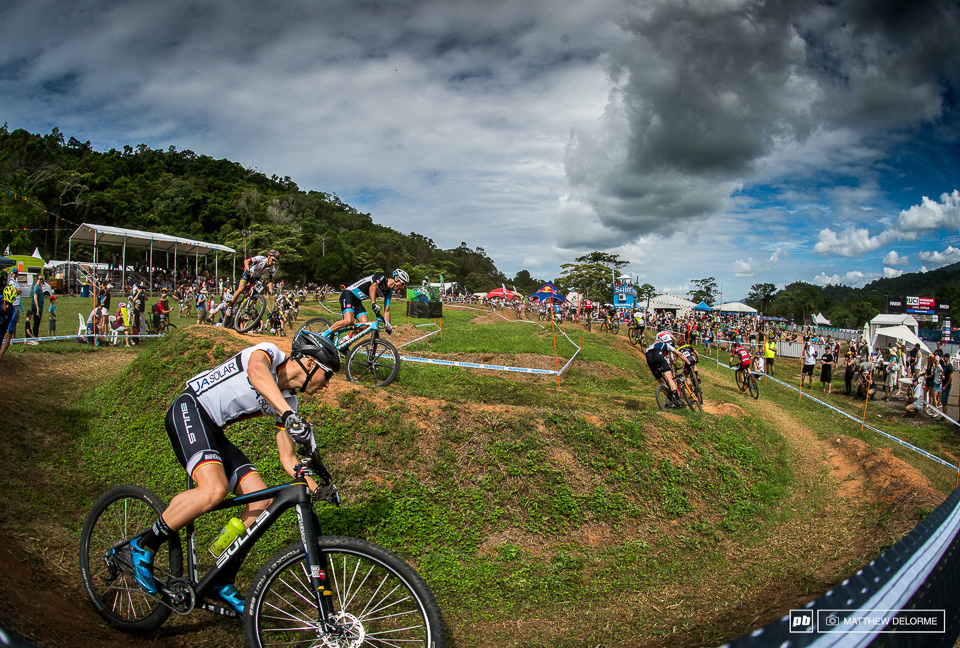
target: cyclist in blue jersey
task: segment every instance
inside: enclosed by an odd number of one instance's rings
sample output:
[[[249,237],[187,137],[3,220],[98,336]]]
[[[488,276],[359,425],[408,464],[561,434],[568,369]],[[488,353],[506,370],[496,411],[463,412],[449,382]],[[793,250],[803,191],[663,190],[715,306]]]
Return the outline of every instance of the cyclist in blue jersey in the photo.
[[[689,360],[673,346],[673,335],[668,331],[661,331],[657,335],[654,343],[645,349],[645,359],[654,376],[661,384],[665,384],[671,392],[671,397],[674,401],[674,406],[682,404],[683,400],[673,379],[672,363],[666,357],[671,354],[683,361],[685,367],[690,364]]]
[[[4,356],[14,334],[18,323],[20,310],[15,306],[18,296],[17,289],[12,285],[8,285],[3,290],[2,305],[0,305],[0,335],[2,335],[2,343],[0,343],[0,360]]]
[[[368,317],[363,301],[369,297],[372,309],[379,315],[380,309],[376,302],[378,291],[383,293],[384,308],[383,315],[386,322],[390,324],[390,301],[395,291],[399,292],[409,281],[409,276],[404,270],[397,268],[389,278],[383,274],[372,274],[346,287],[342,292],[340,298],[340,303],[343,319],[336,322],[323,334],[328,337],[335,331],[352,325],[358,320],[362,323],[368,321]]]
[[[165,427],[178,460],[197,486],[177,495],[151,528],[130,541],[129,546],[134,575],[139,585],[151,595],[159,592],[153,576],[154,555],[168,537],[220,503],[230,491],[241,495],[264,489],[266,485],[251,461],[227,436],[224,429],[235,422],[257,416],[274,417],[279,460],[285,472],[293,478],[297,459],[295,443],[311,451],[316,448],[312,425],[299,417],[297,393],[316,394],[326,387],[341,365],[339,353],[333,343],[312,332],[304,331],[293,343],[291,356],[287,356],[274,344],[266,342],[247,348],[214,368],[194,376],[166,412]],[[240,613],[244,612],[244,600],[233,583],[234,574],[226,574],[213,592]],[[249,503],[239,517],[248,528],[273,500]],[[318,486],[312,478],[305,477],[308,487],[314,491]]]

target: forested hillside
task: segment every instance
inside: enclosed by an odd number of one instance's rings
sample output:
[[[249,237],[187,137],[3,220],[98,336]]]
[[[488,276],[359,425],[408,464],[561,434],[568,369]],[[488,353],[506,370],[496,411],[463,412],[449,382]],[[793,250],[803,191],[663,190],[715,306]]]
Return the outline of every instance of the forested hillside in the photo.
[[[370,215],[358,211],[331,193],[303,191],[288,177],[267,176],[225,159],[219,160],[187,150],[153,150],[144,145],[96,153],[89,143],[66,137],[56,127],[49,135],[36,135],[20,129],[11,131],[5,123],[0,132],[0,242],[19,252],[28,252],[38,246],[45,259],[66,259],[68,236],[81,222],[146,230],[215,242],[243,250],[243,231],[248,229],[247,250],[254,253],[275,247],[283,253],[282,273],[290,280],[344,283],[370,272],[404,266],[416,281],[425,276],[459,282],[471,290],[486,290],[507,281],[481,247],[472,250],[464,243],[452,250],[439,250],[431,239],[416,233],[404,234],[374,223]],[[73,258],[92,258],[90,249],[74,249]]]

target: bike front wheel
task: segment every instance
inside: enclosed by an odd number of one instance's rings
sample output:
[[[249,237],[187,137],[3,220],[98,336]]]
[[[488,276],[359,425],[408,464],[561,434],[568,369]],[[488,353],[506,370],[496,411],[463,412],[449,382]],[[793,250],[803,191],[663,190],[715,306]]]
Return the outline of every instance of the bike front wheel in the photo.
[[[97,613],[112,627],[131,634],[145,634],[156,630],[169,616],[172,611],[157,598],[146,593],[137,583],[131,571],[128,552],[125,560],[122,555],[127,541],[150,528],[166,507],[160,498],[148,490],[135,485],[123,485],[112,488],[99,498],[87,514],[81,533],[79,555],[81,577],[87,596]],[[155,555],[154,572],[159,580],[166,576],[179,577],[182,572],[182,551],[179,536],[174,533]]]
[[[251,586],[243,619],[247,647],[258,648],[281,645],[371,647],[398,646],[444,648],[446,644],[445,629],[440,610],[427,584],[408,564],[387,550],[366,541],[350,537],[324,536],[317,541],[321,562],[319,568],[326,578],[325,589],[331,594],[323,598],[329,622],[336,626],[337,634],[320,627],[320,616],[310,578],[310,569],[302,545],[290,545],[273,556],[257,574]]]
[[[747,384],[750,395],[755,399],[759,399],[759,384],[755,376],[750,374],[747,380]]]
[[[737,386],[742,392],[744,389],[744,385],[743,372],[739,369],[735,371],[735,377]]]
[[[262,318],[266,308],[266,299],[261,295],[255,295],[245,299],[241,304],[234,317],[235,329],[240,333],[245,333],[255,328]]]
[[[690,385],[686,383],[684,383],[680,390],[680,392],[688,408],[695,412],[702,412],[702,407],[700,402],[696,398]]]
[[[398,350],[389,342],[381,339],[364,340],[352,349],[347,357],[346,368],[346,376],[352,382],[360,384],[369,384],[375,387],[387,386],[395,380],[400,368],[400,358]]]
[[[617,335],[619,330],[619,323],[615,321],[614,321],[610,323],[609,332],[614,333],[612,334]]]
[[[308,320],[301,326],[299,327],[295,336],[294,337],[298,336],[304,330],[319,334],[324,332],[330,328],[331,324],[326,318],[320,317],[316,317]]]
[[[700,405],[702,410],[703,396],[702,389],[700,385],[699,380],[694,372],[691,372],[689,379],[689,384],[696,399]]]
[[[641,343],[640,330],[633,327],[628,328],[628,338],[631,343],[635,345]]]

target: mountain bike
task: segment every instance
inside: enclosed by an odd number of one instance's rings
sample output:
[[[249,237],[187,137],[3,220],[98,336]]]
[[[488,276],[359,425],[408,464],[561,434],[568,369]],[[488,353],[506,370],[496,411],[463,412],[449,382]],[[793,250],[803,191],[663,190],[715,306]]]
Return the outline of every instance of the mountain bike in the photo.
[[[287,484],[224,500],[214,511],[239,507],[254,501],[273,500],[269,507],[221,553],[215,564],[201,577],[198,571],[195,524],[186,526],[186,575],[183,570],[183,548],[179,534],[173,534],[155,555],[155,573],[159,595],[148,595],[134,580],[128,542],[149,528],[166,507],[157,495],[137,485],[116,486],[102,495],[87,514],[81,533],[79,556],[83,588],[98,614],[112,627],[131,634],[146,634],[158,629],[173,612],[184,616],[199,608],[233,618],[241,616],[231,608],[216,604],[210,597],[219,575],[241,563],[254,545],[287,509],[296,509],[300,541],[285,547],[266,561],[249,586],[242,618],[247,647],[254,648],[282,645],[359,647],[414,646],[444,648],[446,641],[441,611],[428,585],[406,562],[382,547],[357,538],[324,535],[313,507],[316,499],[339,505],[339,493],[316,451],[295,467],[296,477]],[[315,476],[320,487],[311,495],[304,479],[306,475]]]
[[[627,333],[628,331],[628,338],[633,345],[642,344],[644,330],[634,321],[628,325]]]
[[[331,339],[345,358],[347,379],[358,384],[370,384],[375,387],[382,387],[391,384],[397,377],[400,366],[399,352],[393,344],[381,338],[378,332],[382,326],[388,334],[392,332],[392,327],[379,313],[376,319],[364,323],[356,322],[351,326],[342,328],[334,332]],[[330,328],[331,324],[326,318],[317,317],[306,321],[297,331],[297,337],[304,329],[316,333],[322,333]],[[371,339],[359,341],[369,333]]]
[[[750,395],[755,399],[759,399],[759,384],[756,378],[752,372],[738,368],[735,373],[736,384],[741,391],[749,391]]]
[[[668,387],[659,384],[655,391],[655,396],[660,409],[664,410],[671,406],[681,408],[685,405],[691,410],[697,412],[702,412],[702,401],[698,400],[692,387],[685,377],[683,373],[674,371],[674,380],[678,390],[682,398],[682,402],[678,403]]]
[[[689,388],[692,398],[695,400],[702,411],[703,397],[703,392],[695,369],[684,367],[682,377],[686,386]]]
[[[246,286],[239,303],[233,310],[233,327],[240,333],[245,333],[254,329],[260,322],[266,310],[266,300],[264,296],[264,285],[261,280]]]
[[[619,322],[614,318],[609,316],[605,316],[600,328],[600,332],[606,332],[611,333],[615,335],[618,334],[619,328]]]

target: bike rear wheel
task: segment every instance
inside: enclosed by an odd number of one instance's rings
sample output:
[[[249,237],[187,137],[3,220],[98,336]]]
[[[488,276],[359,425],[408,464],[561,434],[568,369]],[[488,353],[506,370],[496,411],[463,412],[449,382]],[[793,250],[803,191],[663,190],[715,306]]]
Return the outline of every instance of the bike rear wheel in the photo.
[[[124,561],[122,554],[128,540],[149,529],[166,507],[160,498],[148,490],[135,485],[123,485],[112,488],[100,497],[87,514],[81,533],[79,555],[81,577],[87,596],[97,613],[112,627],[131,634],[145,634],[156,630],[170,615],[171,609],[161,603],[159,599],[146,593],[136,582],[129,567],[129,553]],[[182,551],[179,536],[174,533],[155,556],[155,574],[159,580],[165,576],[178,577],[182,574]]]
[[[612,334],[617,335],[619,330],[619,323],[616,321],[614,321],[610,323],[609,332],[614,333]]]
[[[244,299],[234,316],[234,325],[236,330],[240,333],[245,333],[255,328],[262,318],[266,308],[266,299],[261,295],[253,295]]]
[[[326,318],[320,317],[316,317],[308,320],[301,326],[299,327],[295,336],[294,337],[298,336],[304,330],[316,333],[322,333],[330,328],[331,324]]]
[[[352,382],[360,384],[368,384],[375,387],[387,386],[395,380],[400,368],[400,360],[399,351],[389,342],[378,338],[361,342],[352,349],[347,357],[346,368],[346,376]]]
[[[348,537],[324,536],[318,540],[321,562],[320,569],[326,576],[326,587],[333,595],[324,597],[330,621],[339,626],[342,635],[328,635],[319,626],[319,615],[310,581],[310,571],[302,544],[290,545],[270,558],[253,580],[247,600],[248,604],[243,619],[247,646],[255,648],[280,645],[372,647],[395,646],[442,648],[446,646],[445,628],[440,610],[427,584],[407,563],[385,549],[363,540]]]
[[[671,392],[665,385],[658,385],[655,391],[656,400],[660,410],[664,410],[667,409],[667,405],[671,400]]]
[[[747,380],[747,384],[750,395],[755,399],[759,399],[759,384],[755,376],[750,374]]]

